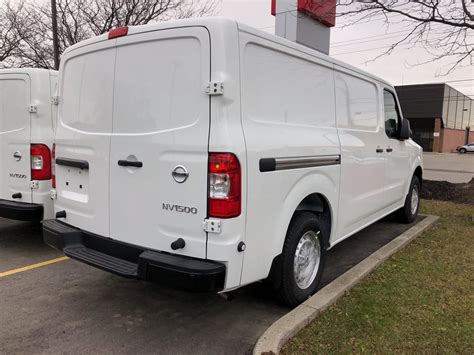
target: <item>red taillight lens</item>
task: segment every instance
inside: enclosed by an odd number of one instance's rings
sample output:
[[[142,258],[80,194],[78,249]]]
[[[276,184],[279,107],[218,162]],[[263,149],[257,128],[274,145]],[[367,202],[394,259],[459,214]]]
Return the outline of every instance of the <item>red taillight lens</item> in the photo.
[[[108,34],[108,39],[112,39],[120,37],[125,36],[128,34],[128,27],[126,26],[122,27],[120,27],[110,30]]]
[[[30,148],[31,170],[31,180],[47,180],[51,179],[51,153],[47,145],[41,144],[31,144]]]
[[[209,153],[209,187],[208,210],[210,217],[230,218],[239,216],[241,212],[241,168],[238,159],[234,154],[228,153]]]
[[[56,184],[55,167],[55,160],[56,154],[55,152],[56,146],[54,143],[53,146],[51,157],[51,169],[52,175],[51,173],[52,179],[52,188],[56,188]]]

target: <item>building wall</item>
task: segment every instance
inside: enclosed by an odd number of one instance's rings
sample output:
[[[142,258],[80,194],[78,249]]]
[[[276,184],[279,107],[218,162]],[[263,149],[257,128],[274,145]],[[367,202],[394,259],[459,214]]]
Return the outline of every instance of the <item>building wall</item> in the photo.
[[[410,119],[418,119],[438,117],[442,117],[443,113],[443,104],[445,96],[450,94],[445,92],[445,84],[422,84],[418,85],[409,85],[397,86],[395,87],[400,104],[403,116]]]
[[[454,152],[458,146],[465,144],[465,140],[466,130],[461,130],[445,128],[441,129],[440,136],[440,143],[439,147],[438,152],[445,153]],[[474,131],[470,131],[469,138],[468,142],[474,142]]]
[[[470,127],[471,131],[469,139],[469,143],[474,141],[474,100],[458,91],[447,84],[443,83],[439,84],[426,84],[397,86],[396,89],[402,112],[404,117],[410,120],[413,133],[413,139],[423,147],[424,151],[443,152],[452,152],[460,145],[465,143],[466,128]]]
[[[443,115],[444,127],[449,128],[463,130],[467,127],[474,127],[474,107],[473,102],[474,100],[448,85],[445,85],[445,89],[443,103]]]

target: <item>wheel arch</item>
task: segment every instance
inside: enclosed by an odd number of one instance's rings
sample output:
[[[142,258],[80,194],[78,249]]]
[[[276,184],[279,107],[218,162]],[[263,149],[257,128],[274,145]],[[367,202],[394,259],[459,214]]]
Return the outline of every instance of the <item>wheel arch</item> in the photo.
[[[422,186],[423,180],[423,171],[422,167],[418,165],[415,169],[413,175],[413,176],[417,176],[418,179],[420,183],[420,187]]]
[[[332,217],[333,213],[331,209],[331,206],[328,200],[323,194],[319,193],[312,193],[304,198],[298,205],[295,210],[290,220],[290,224],[298,212],[305,211],[310,212],[316,215],[320,222],[322,228],[324,228],[323,234],[324,238],[324,247],[328,249],[329,245],[332,222]]]
[[[292,214],[286,226],[286,231],[287,231],[296,215],[300,212],[312,212],[318,219],[321,226],[323,238],[323,248],[328,249],[330,245],[330,240],[333,224],[334,217],[333,208],[329,200],[324,193],[317,192],[313,192],[302,198],[294,209]],[[274,287],[279,287],[281,280],[281,273],[278,271],[281,269],[282,253],[284,241],[286,237],[286,232],[285,233],[278,254],[273,259],[268,278]]]

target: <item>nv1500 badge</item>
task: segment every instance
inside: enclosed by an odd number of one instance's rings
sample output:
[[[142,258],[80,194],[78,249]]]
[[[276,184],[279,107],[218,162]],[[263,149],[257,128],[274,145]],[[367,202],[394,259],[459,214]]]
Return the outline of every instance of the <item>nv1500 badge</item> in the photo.
[[[197,208],[193,207],[177,205],[175,204],[163,203],[162,205],[162,209],[165,210],[172,211],[180,213],[186,213],[197,214],[198,211]]]
[[[28,177],[24,174],[10,173],[9,176],[12,178],[25,179]]]

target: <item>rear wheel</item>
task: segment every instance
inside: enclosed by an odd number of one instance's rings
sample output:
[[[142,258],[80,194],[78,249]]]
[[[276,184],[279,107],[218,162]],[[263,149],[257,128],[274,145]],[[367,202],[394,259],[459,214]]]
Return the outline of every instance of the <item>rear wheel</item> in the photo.
[[[458,151],[462,154],[464,154],[468,151],[464,148],[462,148]]]
[[[314,214],[307,212],[301,212],[294,217],[287,232],[282,254],[281,275],[281,282],[278,291],[280,299],[289,306],[296,306],[305,300],[315,292],[321,278],[325,259],[325,252],[323,241],[322,231],[318,220]]]
[[[409,223],[413,222],[416,218],[418,214],[420,197],[420,182],[417,176],[413,176],[410,186],[409,192],[406,197],[404,206],[399,210],[397,211],[398,219],[403,223]]]

